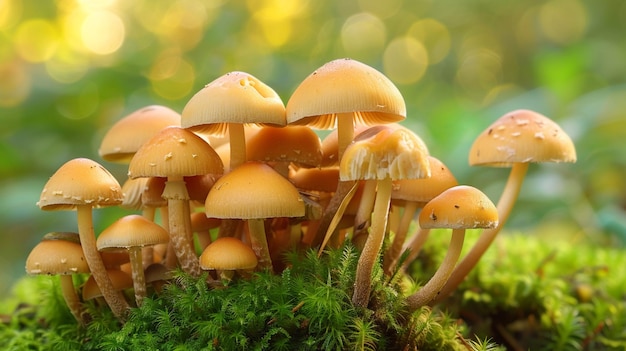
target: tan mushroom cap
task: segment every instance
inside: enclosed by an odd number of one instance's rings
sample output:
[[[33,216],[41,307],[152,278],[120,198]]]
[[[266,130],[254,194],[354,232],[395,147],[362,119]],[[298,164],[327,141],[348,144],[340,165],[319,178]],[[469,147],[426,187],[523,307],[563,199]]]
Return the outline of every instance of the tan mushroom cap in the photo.
[[[130,210],[138,210],[142,208],[142,195],[146,189],[147,184],[150,178],[137,178],[133,179],[129,178],[122,184],[123,200],[119,207]]]
[[[509,166],[513,163],[542,162],[576,162],[576,153],[574,145],[569,136],[555,122],[540,114],[529,110],[517,110],[506,114],[493,123],[477,137],[469,152],[469,165]]]
[[[74,241],[60,240],[43,240],[34,247],[28,256],[26,262],[26,272],[29,274],[68,275],[80,273],[87,273],[90,271],[83,254],[82,246]]]
[[[474,187],[465,185],[459,185],[448,189],[427,203],[423,208],[419,216],[419,223],[421,227],[426,229],[439,228],[463,229],[478,228],[494,228],[498,223],[498,212],[492,201],[481,191]]]
[[[78,205],[91,205],[95,208],[109,206],[113,206],[121,204],[123,200],[123,194],[120,185],[113,175],[101,165],[94,161],[86,158],[76,158],[67,162],[58,169],[50,178],[44,187],[39,200],[38,205],[42,210],[72,210]]]
[[[132,214],[120,218],[102,231],[97,239],[96,244],[99,251],[126,249],[132,247],[141,247],[167,243],[169,240],[169,234],[164,228],[140,215]]]
[[[327,167],[325,168],[300,168],[290,173],[289,180],[299,189],[305,191],[318,191],[330,193],[336,191],[339,179],[339,167]]]
[[[239,239],[232,237],[221,237],[212,242],[203,252],[199,258],[202,269],[207,270],[244,270],[256,268],[258,262],[257,258],[251,247],[245,244]]]
[[[405,128],[390,128],[383,126],[371,127],[377,132],[371,136],[366,130],[358,136],[363,138],[358,138],[347,148],[340,162],[340,180],[351,180],[384,179],[388,177],[392,179],[411,179],[426,178],[430,176],[430,166],[428,160],[428,151],[426,145],[416,134]]]
[[[206,134],[219,135],[225,134],[228,123],[246,124],[250,123],[276,125],[285,125],[285,107],[279,95],[270,87],[255,77],[245,72],[234,71],[217,78],[195,94],[188,102],[182,112],[181,123],[183,127]]]
[[[133,281],[131,275],[121,270],[117,269],[107,269],[107,273],[112,283],[114,289],[118,291],[126,289],[129,289],[133,287]],[[100,289],[92,275],[86,281],[82,288],[82,294],[83,300],[90,300],[102,296],[102,293]]]
[[[130,162],[128,175],[132,178],[141,177],[153,177],[190,176],[210,174],[220,174],[224,171],[222,161],[212,147],[203,139],[188,130],[176,127],[170,127],[162,130],[156,135],[145,143],[137,152]]]
[[[140,109],[124,117],[116,122],[106,133],[101,143],[99,150],[99,155],[105,160],[110,162],[125,163],[129,163],[136,151],[148,140],[164,128],[172,126],[180,126],[180,114],[165,106],[151,105]]]
[[[316,167],[320,165],[322,160],[321,139],[311,128],[303,126],[268,127],[269,126],[260,129],[256,134],[248,139],[246,143],[246,152],[248,160],[252,161],[275,162],[292,162],[302,166]]]
[[[337,114],[355,112],[354,118],[357,123],[368,125],[383,123],[397,122],[406,118],[406,108],[404,100],[398,88],[383,74],[377,70],[358,61],[346,58],[330,61],[319,68],[302,81],[290,97],[286,107],[287,123],[305,125],[319,129],[331,129],[335,127]]]
[[[282,217],[303,217],[305,212],[304,205],[297,188],[268,165],[258,162],[247,162],[218,179],[206,198],[205,207],[207,217],[220,218],[254,219]]]
[[[425,203],[429,201],[447,189],[459,184],[451,171],[438,159],[432,156],[428,156],[431,174],[430,178],[412,179],[401,179],[393,181],[392,195],[392,199],[397,200],[404,200]]]

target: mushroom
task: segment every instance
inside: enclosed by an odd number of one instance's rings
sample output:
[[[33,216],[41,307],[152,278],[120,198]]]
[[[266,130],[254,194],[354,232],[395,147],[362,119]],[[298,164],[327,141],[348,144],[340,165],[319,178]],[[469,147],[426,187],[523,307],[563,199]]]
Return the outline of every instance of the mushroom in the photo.
[[[217,239],[208,246],[203,252],[200,257],[200,266],[205,270],[216,270],[220,278],[224,281],[230,281],[236,271],[243,272],[253,270],[257,265],[258,261],[255,252],[247,245],[243,243],[240,239],[232,237],[223,237]]]
[[[500,167],[511,167],[509,177],[497,205],[500,221],[498,226],[483,233],[483,234],[455,269],[435,303],[449,295],[464,279],[474,267],[491,244],[507,220],[517,198],[530,163],[547,162],[576,162],[576,152],[573,142],[557,123],[536,112],[528,110],[517,110],[506,114],[498,119],[477,137],[469,152],[469,165],[482,165]]]
[[[106,272],[107,276],[112,283],[112,286],[115,291],[121,295],[123,295],[123,290],[133,288],[133,281],[131,276],[127,273],[119,269],[107,269]],[[82,290],[82,297],[84,301],[86,301],[103,297],[103,293],[92,274],[83,285]]]
[[[383,260],[383,266],[386,273],[391,274],[395,268],[398,260],[402,252],[409,250],[409,254],[404,262],[404,268],[417,256],[428,236],[429,230],[421,227],[411,239],[411,241],[405,244],[405,240],[410,226],[419,208],[423,207],[426,203],[445,190],[458,184],[458,183],[451,171],[438,159],[432,156],[428,156],[431,173],[430,178],[416,179],[401,179],[393,182],[391,198],[393,202],[403,202],[403,213],[395,233],[391,246],[388,248]]]
[[[212,174],[218,176],[223,173],[223,163],[210,145],[197,135],[188,130],[176,127],[170,127],[162,130],[139,149],[129,164],[129,177],[158,177],[167,178],[162,197],[168,200],[168,219],[170,240],[182,269],[191,275],[198,276],[202,273],[191,241],[191,232],[189,198],[184,177],[189,176]]]
[[[430,171],[427,159],[428,153],[426,146],[418,136],[405,128],[392,128],[386,127],[379,130],[373,135],[367,132],[362,132],[363,139],[357,139],[347,148],[340,162],[340,180],[364,180],[368,183],[375,183],[376,187],[365,187],[363,197],[370,196],[365,191],[376,191],[373,211],[371,215],[372,221],[370,232],[359,258],[356,274],[354,291],[352,301],[357,306],[366,307],[369,301],[373,267],[380,253],[386,230],[393,180],[405,178],[410,179],[422,178],[430,176]]]
[[[426,204],[420,213],[419,218],[420,226],[427,229],[438,228],[449,228],[453,230],[448,250],[440,266],[428,282],[416,292],[409,296],[406,300],[409,311],[414,311],[427,304],[438,295],[440,290],[447,280],[460,256],[465,236],[466,229],[479,228],[492,228],[498,225],[498,212],[495,206],[487,196],[479,190],[473,187],[464,185],[459,185],[446,190]]]
[[[146,296],[146,286],[143,266],[142,253],[142,248],[159,244],[167,243],[169,240],[168,232],[160,226],[142,216],[136,215],[127,215],[117,220],[104,230],[100,234],[96,242],[97,247],[99,251],[110,251],[127,250],[129,255],[136,302],[137,306],[141,306],[143,300]]]
[[[85,158],[75,158],[62,165],[48,181],[44,187],[37,205],[43,210],[76,210],[79,236],[84,255],[93,277],[102,291],[103,296],[113,312],[118,318],[123,319],[129,306],[123,296],[113,288],[112,284],[107,275],[100,255],[97,250],[92,217],[92,208],[120,205],[123,198],[120,185],[110,172],[96,162]]]
[[[33,275],[38,274],[59,275],[62,293],[65,301],[71,313],[81,325],[84,324],[81,305],[73,283],[73,275],[83,273],[89,273],[89,268],[83,254],[83,251],[79,241],[79,237],[78,233],[56,232],[47,234],[42,241],[33,248],[27,258],[26,263],[26,273]],[[52,235],[55,239],[49,239]]]
[[[251,246],[258,258],[259,268],[273,270],[265,230],[264,220],[268,218],[287,217],[302,217],[305,213],[304,203],[297,190],[291,183],[266,164],[258,162],[247,162],[232,170],[227,174],[218,179],[206,198],[205,207],[207,217],[225,219],[242,219],[247,221]]]
[[[247,73],[235,71],[226,74],[216,79],[195,94],[187,103],[182,112],[181,123],[183,127],[199,133],[221,136],[225,134],[228,130],[230,143],[230,154],[229,169],[232,170],[246,161],[246,144],[244,128],[244,124],[265,124],[281,126],[286,124],[284,104],[277,93],[270,87],[255,77]]]

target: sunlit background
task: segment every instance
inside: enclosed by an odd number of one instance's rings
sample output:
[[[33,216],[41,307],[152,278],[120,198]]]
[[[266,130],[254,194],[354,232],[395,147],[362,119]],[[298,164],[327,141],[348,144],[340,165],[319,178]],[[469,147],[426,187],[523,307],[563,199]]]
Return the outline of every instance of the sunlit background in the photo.
[[[42,212],[35,204],[48,177],[63,163],[75,157],[89,157],[103,164],[123,180],[125,170],[98,158],[97,149],[104,131],[122,116],[148,104],[163,104],[180,112],[188,99],[205,84],[231,70],[250,72],[276,90],[285,102],[302,79],[325,62],[347,56],[377,68],[395,82],[405,97],[409,116],[406,123],[426,141],[432,154],[447,163],[461,183],[476,185],[496,200],[509,171],[467,166],[467,150],[477,134],[503,113],[518,108],[531,108],[554,119],[571,135],[577,145],[579,160],[576,165],[533,165],[506,230],[558,235],[585,242],[621,245],[626,241],[625,207],[626,203],[626,38],[626,3],[622,0],[521,0],[507,1],[485,0],[363,0],[343,1],[321,0],[179,0],[175,1],[67,0],[0,0],[0,223],[2,227],[0,250],[0,296],[7,293],[14,278],[23,274],[26,254],[49,231],[76,231],[74,212]],[[96,211],[97,231],[111,223],[119,211],[113,209]]]

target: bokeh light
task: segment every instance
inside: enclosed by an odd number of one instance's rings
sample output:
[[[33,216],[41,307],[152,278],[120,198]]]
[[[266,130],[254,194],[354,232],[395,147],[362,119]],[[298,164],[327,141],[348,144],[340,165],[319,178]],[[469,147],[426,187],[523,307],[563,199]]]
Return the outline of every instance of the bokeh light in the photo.
[[[539,17],[542,29],[546,37],[553,42],[560,44],[566,44],[574,42],[580,39],[586,30],[588,25],[587,13],[582,4],[577,0],[551,0],[541,6]]]
[[[399,84],[413,84],[420,80],[426,72],[428,65],[428,53],[423,44],[413,37],[405,36],[394,39],[390,42],[386,48],[383,55],[383,61],[384,73],[393,81]]]
[[[341,29],[341,41],[347,55],[356,59],[364,60],[376,58],[374,57],[385,48],[387,33],[385,25],[381,19],[370,13],[364,12],[350,16],[344,23]]]
[[[21,57],[26,60],[34,63],[46,61],[54,54],[59,44],[59,34],[57,29],[54,24],[47,20],[43,19],[32,19],[24,22],[19,25],[14,38],[16,48]]]
[[[87,14],[84,19],[80,30],[82,41],[85,47],[92,52],[99,55],[107,55],[116,52],[123,44],[125,36],[125,26],[121,18],[115,13],[105,10],[91,12]]]

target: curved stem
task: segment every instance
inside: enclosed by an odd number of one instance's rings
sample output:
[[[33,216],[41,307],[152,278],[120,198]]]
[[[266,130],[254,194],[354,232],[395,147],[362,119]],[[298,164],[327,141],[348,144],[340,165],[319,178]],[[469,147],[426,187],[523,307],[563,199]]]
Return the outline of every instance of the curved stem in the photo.
[[[146,289],[146,285],[144,271],[142,261],[142,247],[129,247],[129,254],[133,284],[136,303],[138,307],[142,305],[143,299],[147,296]]]
[[[95,235],[93,226],[92,205],[77,205],[78,229],[79,235],[85,259],[88,265],[96,283],[100,289],[105,300],[116,317],[120,319],[124,319],[129,306],[121,292],[115,289],[107,273],[100,254],[97,249]]]
[[[377,181],[373,180],[367,180],[364,184],[362,193],[356,215],[354,221],[354,230],[353,237],[367,234],[368,224],[371,220],[372,213],[376,197],[376,193]]]
[[[399,224],[392,243],[385,254],[383,261],[383,265],[384,271],[390,275],[395,268],[398,260],[403,250],[402,250],[410,225],[419,206],[417,202],[411,201],[407,201]]]
[[[73,281],[72,275],[60,275],[60,281],[62,293],[65,301],[70,311],[74,316],[78,322],[81,326],[85,324],[82,314],[82,309],[80,301],[74,286]]]
[[[499,218],[498,224],[495,228],[484,230],[482,234],[472,248],[455,269],[437,299],[431,303],[436,304],[453,292],[476,265],[482,256],[494,240],[508,219],[514,204],[518,196],[529,165],[528,163],[515,163],[512,167],[506,184],[497,206]]]
[[[423,228],[419,228],[416,234],[412,237],[411,241],[407,243],[404,247],[403,251],[409,250],[409,253],[407,257],[402,266],[402,270],[405,271],[411,263],[415,260],[425,243],[430,233],[430,229]]]
[[[371,289],[372,271],[377,259],[378,259],[385,235],[392,188],[392,179],[388,177],[378,181],[378,188],[372,216],[372,223],[368,237],[358,262],[355,281],[355,289],[353,293],[352,301],[355,306],[366,307],[369,301]]]
[[[263,219],[249,219],[247,220],[251,246],[256,255],[258,259],[258,267],[261,269],[267,269],[271,272],[273,268],[266,237],[265,228]]]
[[[189,198],[183,177],[168,177],[162,196],[168,200],[168,211],[170,242],[174,250],[182,269],[187,273],[198,278],[202,272],[200,267],[198,258],[191,242],[191,234],[187,232],[192,227],[185,222],[190,221],[189,214]]]
[[[445,257],[440,266],[428,282],[416,292],[406,299],[410,313],[427,304],[439,294],[441,289],[447,281],[457,262],[462,250],[465,234],[465,229],[453,229],[449,247]]]

